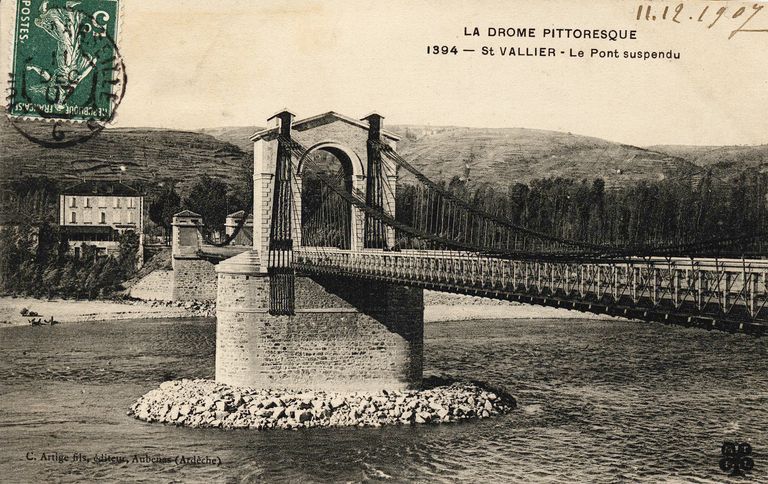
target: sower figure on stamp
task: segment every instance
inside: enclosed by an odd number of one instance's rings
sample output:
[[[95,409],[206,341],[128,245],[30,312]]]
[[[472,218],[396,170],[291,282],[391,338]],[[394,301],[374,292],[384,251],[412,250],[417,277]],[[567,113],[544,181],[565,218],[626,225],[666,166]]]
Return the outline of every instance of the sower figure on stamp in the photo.
[[[88,76],[94,67],[97,59],[89,53],[83,51],[80,46],[81,36],[91,30],[90,19],[82,12],[73,8],[80,2],[67,2],[64,9],[59,8],[49,9],[48,2],[43,2],[40,7],[40,16],[34,22],[36,26],[46,31],[57,43],[55,59],[56,64],[53,72],[49,72],[43,68],[35,65],[27,65],[26,70],[36,72],[45,83],[29,87],[30,91],[47,96],[49,100],[61,104],[72,94],[82,80]]]

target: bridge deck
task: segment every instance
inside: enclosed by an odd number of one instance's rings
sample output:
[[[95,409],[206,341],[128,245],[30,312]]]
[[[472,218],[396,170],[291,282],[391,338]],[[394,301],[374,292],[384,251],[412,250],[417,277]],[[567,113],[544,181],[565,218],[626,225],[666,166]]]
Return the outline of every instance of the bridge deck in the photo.
[[[653,320],[702,327],[762,334],[768,326],[768,260],[752,259],[696,259],[655,257],[587,262],[565,262],[538,260],[510,260],[469,253],[433,251],[413,251],[389,252],[378,250],[348,251],[325,248],[303,247],[295,251],[295,265],[299,271],[311,274],[329,274],[382,280],[433,289],[614,315],[638,319]]]

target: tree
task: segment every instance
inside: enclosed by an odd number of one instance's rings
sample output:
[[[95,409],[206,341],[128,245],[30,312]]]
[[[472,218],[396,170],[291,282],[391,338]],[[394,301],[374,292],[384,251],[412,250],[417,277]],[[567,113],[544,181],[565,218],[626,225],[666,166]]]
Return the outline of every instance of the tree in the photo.
[[[213,178],[206,174],[202,174],[198,182],[192,187],[189,195],[184,200],[183,207],[201,215],[204,223],[206,232],[210,235],[214,232],[222,232],[228,211],[230,208],[228,201],[228,187],[226,183],[218,179]]]
[[[13,204],[5,207],[9,211],[8,215],[12,218],[17,218],[21,220],[50,221],[52,222],[56,220],[59,184],[56,180],[43,176],[27,176],[23,178],[11,181],[8,185],[12,194]]]
[[[181,211],[181,197],[176,191],[172,181],[164,182],[165,188],[149,206],[149,216],[150,220],[163,228],[165,232],[166,242],[170,239],[172,219],[174,214]]]
[[[77,296],[77,288],[79,283],[78,272],[78,268],[73,260],[69,260],[65,264],[61,271],[57,288],[57,292],[65,296]]]
[[[119,236],[119,253],[117,263],[125,278],[132,276],[136,269],[136,263],[138,258],[139,240],[139,235],[132,231],[128,231]]]
[[[0,229],[0,287],[11,292],[23,291],[25,285],[30,284],[33,278],[29,272],[31,267],[28,263],[34,261],[34,254],[32,250],[31,232],[32,227],[26,225],[22,226]]]
[[[30,294],[36,289],[36,285],[35,281],[37,272],[33,259],[25,259],[20,265],[18,270],[19,274],[17,280],[17,290],[22,293]]]
[[[244,210],[249,213],[252,211],[253,203],[253,156],[246,158],[242,165],[236,171],[236,177],[229,191],[229,203],[228,214],[238,210]]]
[[[100,290],[99,295],[104,296],[108,295],[115,291],[118,287],[122,278],[119,265],[114,258],[110,257],[105,263],[100,274],[99,286]]]
[[[47,265],[50,260],[57,260],[60,256],[60,250],[59,246],[61,238],[58,226],[52,226],[45,221],[38,227],[38,240],[35,259],[38,265],[43,266]]]
[[[100,288],[101,274],[105,262],[105,258],[99,258],[101,259],[94,260],[90,267],[83,267],[83,273],[85,274],[83,288],[87,297],[90,298],[94,298],[98,293]]]
[[[61,275],[62,270],[54,263],[56,262],[51,262],[45,269],[43,273],[42,280],[44,286],[44,290],[48,298],[52,298],[57,289]]]

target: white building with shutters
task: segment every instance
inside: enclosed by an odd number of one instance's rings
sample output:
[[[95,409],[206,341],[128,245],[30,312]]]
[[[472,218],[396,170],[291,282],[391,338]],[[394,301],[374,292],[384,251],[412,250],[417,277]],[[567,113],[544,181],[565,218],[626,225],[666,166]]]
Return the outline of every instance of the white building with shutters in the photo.
[[[109,254],[118,251],[118,236],[127,231],[134,231],[139,235],[141,244],[143,229],[143,196],[136,190],[118,181],[104,180],[92,180],[82,182],[64,189],[60,195],[59,208],[59,223],[70,244],[70,248],[77,256],[83,243],[96,246],[102,253]]]

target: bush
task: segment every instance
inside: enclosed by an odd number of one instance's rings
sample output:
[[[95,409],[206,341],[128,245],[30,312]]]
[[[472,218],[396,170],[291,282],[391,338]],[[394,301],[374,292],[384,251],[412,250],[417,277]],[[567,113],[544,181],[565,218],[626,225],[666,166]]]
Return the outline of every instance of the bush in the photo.
[[[82,243],[80,257],[76,258],[67,252],[67,244],[63,242],[57,228],[45,225],[38,228],[30,226],[0,230],[0,291],[14,295],[28,295],[38,297],[84,297],[91,298],[108,296],[121,288],[120,284],[135,273],[138,254],[139,236],[131,231],[123,234],[120,239],[120,250],[116,257],[99,255],[98,247]],[[38,243],[33,243],[36,230]]]

